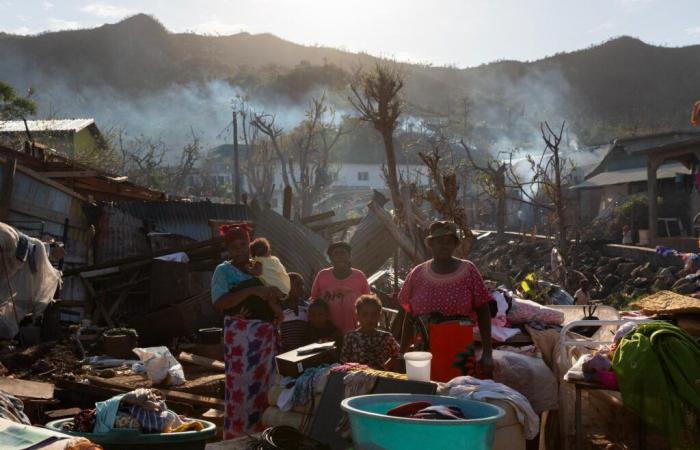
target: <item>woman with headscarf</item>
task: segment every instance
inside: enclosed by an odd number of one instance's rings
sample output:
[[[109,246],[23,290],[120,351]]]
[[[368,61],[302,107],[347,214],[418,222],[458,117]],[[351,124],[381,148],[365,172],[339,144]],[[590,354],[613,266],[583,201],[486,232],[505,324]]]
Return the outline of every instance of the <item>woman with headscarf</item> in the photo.
[[[274,365],[279,343],[275,322],[279,307],[278,303],[284,295],[277,287],[264,287],[260,281],[249,273],[250,263],[250,238],[251,228],[247,223],[221,226],[220,233],[224,238],[230,260],[218,265],[211,280],[211,297],[215,309],[225,315],[224,331],[225,349],[224,357],[226,378],[224,424],[224,439],[231,439],[261,430],[262,414],[267,406],[267,395],[273,381]]]
[[[483,375],[491,377],[493,364],[492,360],[491,317],[489,303],[492,298],[477,268],[472,262],[455,257],[454,253],[462,240],[455,222],[437,221],[431,224],[426,243],[432,250],[433,258],[415,267],[406,278],[399,295],[399,302],[407,313],[407,318],[402,335],[402,350],[406,351],[413,342],[409,318],[416,319],[420,317],[427,325],[430,342],[430,349],[433,354],[432,373],[436,381],[449,381],[449,377],[461,375],[454,365],[469,352],[462,344],[472,341],[472,328],[456,322],[442,327],[438,324],[431,323],[436,317],[467,317],[478,324],[480,332],[483,351],[480,363]]]

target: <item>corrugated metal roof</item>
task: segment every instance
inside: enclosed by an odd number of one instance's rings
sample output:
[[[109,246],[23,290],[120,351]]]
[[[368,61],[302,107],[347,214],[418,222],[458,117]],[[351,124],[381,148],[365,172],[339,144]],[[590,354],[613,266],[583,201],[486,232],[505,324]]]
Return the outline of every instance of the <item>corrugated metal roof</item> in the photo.
[[[652,150],[655,148],[677,143],[680,144],[687,141],[697,140],[700,136],[700,132],[694,131],[678,131],[672,132],[649,135],[627,138],[623,138],[613,141],[614,146],[622,147],[626,153],[630,154]]]
[[[647,167],[640,167],[638,168],[624,169],[613,171],[603,172],[590,178],[579,184],[572,187],[572,189],[577,189],[594,188],[611,185],[622,184],[645,181],[647,180]],[[672,162],[660,166],[657,171],[657,179],[666,179],[675,177],[676,173],[685,174],[690,174],[691,170],[681,163],[677,162]]]
[[[27,121],[27,126],[31,132],[53,131],[68,131],[77,132],[95,123],[95,120],[91,118],[81,118],[77,119],[47,120],[31,120]],[[0,121],[0,133],[13,132],[25,132],[25,127],[24,122],[19,119],[14,121]]]
[[[154,226],[156,231],[173,233],[189,237],[198,241],[206,240],[211,238],[211,228],[208,220],[223,220],[238,221],[249,220],[246,205],[222,204],[203,202],[185,202],[165,201],[163,202],[123,202],[115,203],[115,207]]]
[[[352,258],[353,266],[361,270],[368,276],[370,276],[381,268],[386,262],[390,258],[394,255],[397,248],[397,244],[378,217],[370,210],[357,227],[351,239],[350,243],[352,247]]]
[[[271,209],[251,209],[251,218],[255,225],[255,235],[266,238],[271,242],[272,253],[278,257],[289,272],[298,272],[305,278],[307,289],[310,289],[313,278],[319,270],[329,265],[325,252],[327,241],[320,236],[309,230],[303,225],[289,221]]]

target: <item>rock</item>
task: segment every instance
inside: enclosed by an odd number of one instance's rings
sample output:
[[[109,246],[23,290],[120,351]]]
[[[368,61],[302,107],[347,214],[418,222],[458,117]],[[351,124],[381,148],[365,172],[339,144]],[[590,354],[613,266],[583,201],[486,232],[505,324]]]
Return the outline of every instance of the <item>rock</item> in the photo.
[[[695,283],[689,280],[682,278],[675,283],[672,287],[672,290],[680,294],[692,294],[695,290]]]
[[[627,261],[626,260],[624,257],[615,257],[610,259],[610,263],[617,265],[618,265]]]
[[[676,278],[671,268],[663,268],[659,270],[656,276],[656,280],[665,286],[668,286],[665,289],[671,286],[676,282]]]
[[[636,287],[643,287],[649,284],[649,279],[642,277],[638,277],[633,280],[633,285]]]
[[[671,285],[665,283],[663,279],[657,279],[652,286],[652,290],[655,291],[667,290],[671,288]]]
[[[633,290],[630,297],[635,298],[642,296],[650,294],[648,289],[640,288],[638,288]]]
[[[633,278],[644,277],[642,278],[652,279],[655,277],[655,273],[651,268],[651,263],[647,263],[639,266],[632,271],[630,275]]]
[[[615,272],[620,278],[624,279],[629,278],[631,274],[635,268],[636,264],[635,263],[631,263],[625,262],[626,263],[621,263],[617,265],[616,272]]]
[[[602,281],[601,283],[605,289],[610,289],[612,288],[621,282],[620,278],[613,274],[608,274]]]

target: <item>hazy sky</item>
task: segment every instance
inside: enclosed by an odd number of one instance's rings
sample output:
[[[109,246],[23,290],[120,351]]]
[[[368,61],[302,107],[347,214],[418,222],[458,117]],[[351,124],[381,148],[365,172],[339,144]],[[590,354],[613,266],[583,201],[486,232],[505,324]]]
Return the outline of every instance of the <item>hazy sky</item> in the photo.
[[[154,15],[170,30],[226,35],[244,31],[255,33],[268,32],[300,44],[330,46],[417,62],[428,62],[439,65],[471,66],[501,59],[534,60],[557,52],[576,50],[621,35],[632,35],[654,44],[672,46],[700,44],[700,0],[296,0],[112,0],[100,1],[78,0],[0,0],[0,31],[28,34],[49,30],[90,27],[115,22],[131,14],[142,12]]]

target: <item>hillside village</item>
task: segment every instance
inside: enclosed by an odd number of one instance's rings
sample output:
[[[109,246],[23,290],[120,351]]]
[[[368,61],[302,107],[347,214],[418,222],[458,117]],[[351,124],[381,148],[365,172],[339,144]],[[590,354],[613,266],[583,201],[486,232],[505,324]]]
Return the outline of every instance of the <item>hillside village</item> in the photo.
[[[0,449],[189,448],[227,450],[282,448],[337,449],[471,448],[488,449],[700,449],[700,91],[694,77],[700,46],[658,47],[629,36],[531,62],[501,61],[465,69],[402,62],[318,46],[301,46],[266,33],[216,36],[171,32],[152,15],[139,14],[94,28],[23,35],[0,32],[0,85],[0,237],[4,275],[0,284]],[[662,60],[668,70],[646,70]]]

